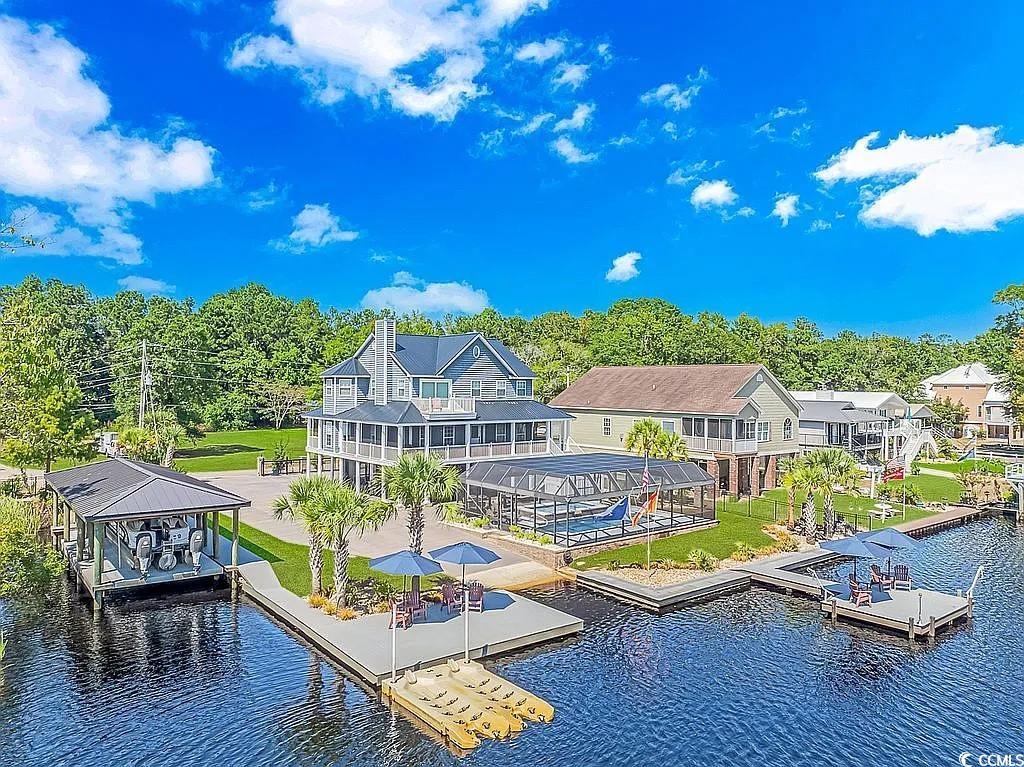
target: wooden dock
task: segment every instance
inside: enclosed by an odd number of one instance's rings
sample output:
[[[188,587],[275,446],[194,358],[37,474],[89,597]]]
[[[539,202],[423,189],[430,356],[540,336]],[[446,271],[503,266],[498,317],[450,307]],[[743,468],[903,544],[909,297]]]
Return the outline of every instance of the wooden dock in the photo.
[[[984,507],[956,506],[950,509],[919,519],[894,525],[894,528],[914,537],[918,537],[949,528],[963,525],[976,520],[988,517],[1002,515],[1002,510],[997,507]]]
[[[973,609],[973,597],[948,594],[925,589],[884,591],[873,589],[871,604],[858,606],[850,602],[848,594],[836,593],[821,601],[821,609],[831,620],[834,625],[839,618],[886,630],[906,633],[910,639],[935,638],[938,631],[960,620],[972,617]]]

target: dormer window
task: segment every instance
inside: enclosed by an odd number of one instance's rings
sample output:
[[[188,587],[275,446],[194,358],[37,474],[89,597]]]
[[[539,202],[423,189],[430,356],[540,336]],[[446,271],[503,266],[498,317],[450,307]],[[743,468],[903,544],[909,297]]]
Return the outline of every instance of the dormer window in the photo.
[[[496,384],[496,398],[503,399],[507,397],[507,382],[503,380],[499,380]]]
[[[525,380],[516,380],[516,397],[528,397],[528,382]]]

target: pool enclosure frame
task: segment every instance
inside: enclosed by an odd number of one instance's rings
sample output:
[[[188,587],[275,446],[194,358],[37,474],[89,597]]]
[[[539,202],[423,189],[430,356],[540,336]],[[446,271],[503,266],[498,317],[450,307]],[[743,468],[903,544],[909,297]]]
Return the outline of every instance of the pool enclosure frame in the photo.
[[[610,505],[628,494],[633,498],[640,494],[645,463],[643,456],[608,453],[584,453],[482,462],[469,467],[464,476],[466,490],[463,507],[467,517],[488,517],[498,529],[518,528],[537,535],[549,534],[557,545],[569,548],[612,542],[644,535],[678,531],[707,524],[715,520],[716,489],[714,479],[694,463],[653,459],[647,461],[651,491],[659,490],[656,513],[633,524],[628,516],[617,523],[590,529],[573,528],[574,511],[579,511],[579,504]],[[539,525],[542,516],[551,519]]]

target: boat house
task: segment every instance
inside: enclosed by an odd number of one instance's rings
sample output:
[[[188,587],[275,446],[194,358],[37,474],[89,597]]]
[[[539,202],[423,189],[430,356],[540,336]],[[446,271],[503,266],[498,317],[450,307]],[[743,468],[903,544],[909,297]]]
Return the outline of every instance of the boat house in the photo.
[[[105,595],[170,583],[205,582],[237,572],[238,560],[238,512],[251,501],[165,467],[116,458],[45,474],[45,483],[52,496],[53,543],[66,559],[79,584],[91,595],[95,608],[101,610]],[[230,552],[224,552],[219,530],[221,513],[231,513]]]

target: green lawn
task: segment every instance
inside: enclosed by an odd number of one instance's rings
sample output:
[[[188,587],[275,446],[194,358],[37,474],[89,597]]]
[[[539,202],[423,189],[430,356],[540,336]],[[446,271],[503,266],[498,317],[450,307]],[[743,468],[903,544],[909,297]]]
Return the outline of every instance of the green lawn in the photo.
[[[311,578],[308,561],[308,546],[286,542],[240,521],[240,545],[270,563],[282,585],[299,596],[307,596],[311,589]],[[391,583],[398,588],[402,588],[403,580],[401,576],[392,576],[370,570],[367,557],[351,556],[349,560],[349,577],[355,580],[362,580],[371,577],[377,580]],[[325,555],[324,579],[326,587],[330,586],[333,563],[333,555],[329,550]],[[230,539],[230,518],[221,515],[221,533]],[[430,577],[423,580],[428,584],[433,582]]]
[[[303,427],[277,430],[269,429],[209,432],[194,444],[186,442],[176,453],[175,463],[188,472],[241,470],[256,468],[257,458],[261,454],[268,459],[273,457],[276,444],[283,439],[286,443],[289,457],[298,457],[304,454],[306,439],[306,431]]]
[[[764,492],[761,498],[736,500],[719,500],[717,509],[743,516],[750,515],[763,521],[772,521],[776,515],[780,522],[788,518],[787,491],[781,487]],[[849,515],[847,520],[853,522],[855,517],[858,526],[866,529],[869,510],[879,502],[866,496],[838,494],[834,496],[834,505],[840,514]],[[913,478],[912,482],[920,487],[927,500],[941,500],[941,495],[932,499],[929,491],[938,492],[938,486],[929,482],[915,482],[923,476],[930,480],[939,480],[942,490],[950,494],[951,502],[954,494],[957,500],[964,487],[954,480],[934,476],[922,475]],[[905,519],[898,517],[888,519],[883,522],[877,519],[871,519],[871,527],[886,526],[929,516],[933,512],[920,508],[908,506]],[[797,492],[794,516],[799,518],[805,493]],[[817,506],[819,524],[822,520],[822,504],[819,496]]]
[[[966,489],[962,483],[953,478],[924,474],[919,474],[902,481],[894,481],[888,484],[900,487],[905,481],[919,489],[925,501],[958,503]]]
[[[952,462],[915,462],[913,467],[920,467],[956,473],[976,470],[980,470],[995,474],[1002,476],[1004,473],[1004,464],[994,461],[982,459],[969,459],[964,461]]]
[[[721,559],[727,558],[737,549],[737,543],[744,543],[754,548],[770,545],[776,542],[761,530],[765,520],[728,512],[719,512],[719,523],[716,527],[651,541],[651,559],[669,559],[684,562],[693,550],[702,549]],[[614,560],[621,562],[646,562],[646,542],[600,552],[577,560],[572,564],[579,569],[600,568]]]

